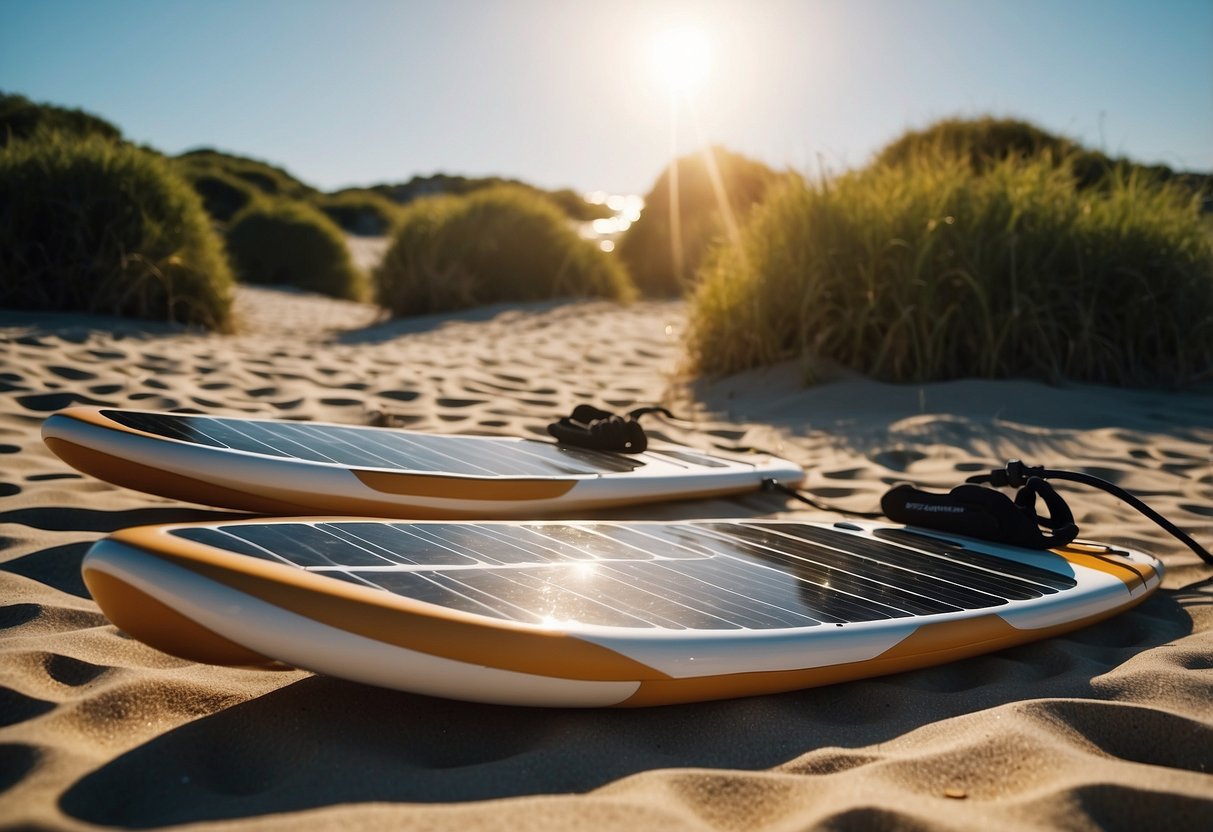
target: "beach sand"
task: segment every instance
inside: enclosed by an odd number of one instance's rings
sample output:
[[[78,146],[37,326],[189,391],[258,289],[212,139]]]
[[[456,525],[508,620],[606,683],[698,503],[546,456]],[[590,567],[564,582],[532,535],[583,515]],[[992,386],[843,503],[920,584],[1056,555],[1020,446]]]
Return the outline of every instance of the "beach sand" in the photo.
[[[677,302],[622,307],[598,302],[534,304],[391,322],[369,306],[274,290],[243,288],[238,301],[244,335],[214,336],[143,323],[66,315],[0,312],[0,828],[146,828],[188,823],[190,829],[662,830],[909,829],[1213,829],[1213,570],[1145,519],[1103,493],[1063,486],[1085,536],[1155,552],[1169,567],[1163,590],[1134,610],[1079,632],[983,657],[904,674],[781,695],[642,710],[546,710],[475,705],[392,692],[301,672],[214,668],[171,658],[122,635],[99,613],[79,578],[80,560],[91,542],[124,526],[227,516],[224,512],[127,491],[76,473],[44,448],[38,430],[46,415],[74,403],[396,425],[427,431],[533,435],[581,401],[615,409],[664,402],[686,421],[652,421],[654,434],[707,449],[751,447],[777,452],[806,466],[810,493],[851,509],[870,510],[893,481],[944,489],[1009,457],[1096,473],[1131,490],[1213,547],[1213,390],[1174,393],[1012,381],[890,386],[845,376],[805,389],[794,366],[686,385],[677,376],[685,311]],[[758,492],[749,496],[613,510],[606,516],[642,518],[765,517],[837,518]]]

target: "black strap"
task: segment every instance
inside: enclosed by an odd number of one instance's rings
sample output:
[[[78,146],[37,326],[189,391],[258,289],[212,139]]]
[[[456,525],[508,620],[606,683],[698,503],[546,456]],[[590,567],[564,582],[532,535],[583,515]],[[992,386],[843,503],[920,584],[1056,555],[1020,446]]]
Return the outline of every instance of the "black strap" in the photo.
[[[1200,545],[1186,533],[1131,493],[1103,479],[1084,473],[1026,465],[1018,459],[1011,459],[1002,469],[994,469],[990,473],[971,476],[966,481],[970,483],[988,483],[997,487],[1006,486],[1017,487],[1036,479],[1042,480],[1053,479],[1076,482],[1103,490],[1125,502],[1156,523],[1191,549],[1206,563],[1213,564],[1213,554]]]
[[[661,414],[669,418],[675,418],[666,408],[655,406],[638,408],[629,412],[626,417],[586,404],[575,406],[570,415],[548,425],[548,432],[561,443],[596,450],[634,454],[641,453],[647,449],[648,439],[643,428],[637,420],[642,416],[655,413]]]
[[[894,521],[1032,549],[1047,549],[1067,545],[1077,536],[1078,530],[1069,507],[1050,485],[1040,478],[1030,478],[1013,501],[1001,492],[974,484],[961,485],[944,494],[923,491],[907,484],[896,486],[883,496],[881,506],[886,516]],[[1037,497],[1043,498],[1048,515],[1042,517],[1036,512]]]

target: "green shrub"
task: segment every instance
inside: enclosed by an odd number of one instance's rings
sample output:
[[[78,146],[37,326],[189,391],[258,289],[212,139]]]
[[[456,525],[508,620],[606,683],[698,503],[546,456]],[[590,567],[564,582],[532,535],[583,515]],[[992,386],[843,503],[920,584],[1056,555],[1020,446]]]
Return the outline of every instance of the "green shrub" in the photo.
[[[46,104],[37,104],[20,95],[0,93],[0,148],[11,142],[28,139],[40,134],[58,133],[77,138],[97,137],[106,140],[117,141],[121,139],[121,134],[117,127],[98,117],[77,109],[68,109]]]
[[[400,216],[401,208],[381,194],[365,189],[350,189],[331,194],[322,195],[313,200],[316,206],[347,233],[362,236],[383,236],[388,234]]]
[[[603,219],[613,217],[615,212],[604,204],[596,204],[589,202],[580,194],[570,189],[566,188],[547,192],[547,196],[570,218],[577,221],[588,222],[597,219]]]
[[[628,300],[634,291],[618,263],[591,243],[579,238],[570,226],[568,218],[546,198],[525,189],[507,186],[477,191],[464,197],[441,197],[418,200],[407,207],[391,245],[375,275],[379,303],[398,316],[454,310],[505,301],[519,301],[578,296],[598,296]]]
[[[244,282],[261,284],[286,285],[339,298],[361,300],[367,295],[365,276],[353,265],[341,230],[319,211],[307,204],[282,200],[257,200],[236,217],[227,233],[227,249],[238,278]]]
[[[214,220],[225,224],[231,221],[235,215],[248,206],[257,196],[257,191],[243,180],[233,177],[218,170],[208,171],[187,168],[185,175],[201,199],[204,209]]]
[[[284,169],[259,160],[222,152],[207,148],[201,148],[184,153],[174,159],[189,179],[204,174],[223,174],[252,186],[261,195],[294,199],[308,199],[318,194],[315,189],[296,178]]]
[[[72,310],[166,320],[222,328],[228,326],[232,286],[231,275],[220,245],[195,194],[162,158],[144,150],[96,137],[81,139],[58,135],[40,135],[37,141],[15,142],[0,151],[0,307],[46,310]]]
[[[769,186],[780,176],[763,164],[716,146],[679,159],[663,172],[645,199],[645,208],[640,218],[625,233],[619,244],[618,255],[626,264],[638,288],[646,295],[663,296],[678,294],[686,289],[712,243],[727,231],[710,164],[713,160],[734,219],[740,224],[752,207],[763,200]],[[681,270],[678,265],[670,211],[672,174],[675,168],[678,182],[681,254]]]
[[[1213,245],[1202,226],[1194,196],[1136,173],[1115,176],[1101,190],[1079,190],[1066,164],[1056,165],[1047,155],[1027,160],[1008,158],[977,174],[966,159],[911,160],[897,167],[877,165],[818,187],[785,184],[755,216],[737,249],[720,249],[708,266],[692,307],[688,347],[693,363],[703,372],[726,373],[791,358],[824,358],[880,379],[909,382],[974,376],[1060,378],[1120,384],[1179,383],[1207,374],[1213,365]]]

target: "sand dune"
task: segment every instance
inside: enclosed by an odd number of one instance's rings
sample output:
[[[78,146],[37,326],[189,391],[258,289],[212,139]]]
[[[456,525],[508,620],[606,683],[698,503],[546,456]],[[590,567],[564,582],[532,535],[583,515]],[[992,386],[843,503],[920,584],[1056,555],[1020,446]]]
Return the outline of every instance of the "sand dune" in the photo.
[[[1163,592],[1127,614],[1064,637],[927,670],[783,695],[633,711],[537,710],[474,705],[385,691],[292,670],[257,671],[200,666],[169,657],[122,635],[98,612],[79,578],[79,561],[92,541],[127,525],[228,516],[216,510],[126,491],[77,474],[52,455],[39,440],[40,421],[62,406],[84,403],[405,426],[430,431],[542,436],[545,424],[585,400],[616,409],[663,401],[685,419],[652,423],[656,435],[707,449],[757,447],[803,462],[812,494],[851,509],[872,510],[889,483],[906,480],[942,489],[1010,457],[1098,474],[1134,491],[1210,546],[1213,537],[1213,390],[1167,393],[1013,381],[888,386],[845,376],[806,390],[793,365],[690,386],[676,378],[685,310],[676,302],[625,307],[595,302],[507,306],[400,322],[382,321],[374,307],[273,290],[244,288],[238,303],[243,335],[217,336],[109,318],[0,312],[0,823],[13,828],[144,828],[189,823],[191,829],[313,828],[731,830],[736,829],[1213,828],[1213,570],[1111,496],[1064,487],[1084,535],[1162,555],[1169,567]],[[604,516],[646,518],[757,516],[829,517],[768,494],[611,511]]]

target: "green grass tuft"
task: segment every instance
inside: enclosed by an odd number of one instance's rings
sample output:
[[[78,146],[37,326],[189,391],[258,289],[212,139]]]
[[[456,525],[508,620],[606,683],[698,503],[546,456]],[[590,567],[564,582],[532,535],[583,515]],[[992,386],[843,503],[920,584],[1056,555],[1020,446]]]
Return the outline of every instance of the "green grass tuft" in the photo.
[[[1213,246],[1199,216],[1199,199],[1177,184],[1161,184],[1144,172],[1114,170],[1099,189],[1080,190],[1068,164],[1046,153],[1026,160],[1010,156],[975,169],[969,157],[920,155],[892,165],[882,164],[815,186],[787,182],[745,228],[740,248],[720,248],[707,266],[693,302],[688,347],[692,363],[703,373],[727,373],[788,359],[827,359],[884,381],[913,382],[964,377],[1068,379],[1117,384],[1177,384],[1208,376],[1213,365]]]
[[[722,213],[708,158],[714,160],[728,205],[737,224],[741,224],[753,206],[761,201],[769,188],[780,176],[765,165],[719,147],[712,147],[679,159],[662,173],[645,199],[645,208],[640,218],[625,233],[619,244],[618,256],[625,262],[640,292],[650,296],[669,296],[681,293],[692,285],[692,280],[704,256],[714,242],[728,232],[726,215]],[[680,234],[675,235],[671,223],[671,184],[677,174]],[[676,244],[680,244],[680,254],[676,252]]]
[[[80,138],[96,137],[111,141],[121,141],[121,133],[117,127],[101,118],[78,109],[69,109],[46,104],[33,103],[21,95],[0,93],[0,149],[12,142],[29,139],[47,134],[58,133],[69,137]]]
[[[113,314],[194,324],[225,330],[229,326],[232,278],[220,244],[195,194],[164,159],[153,153],[97,136],[82,139],[62,133],[40,133],[35,140],[13,142],[0,151],[0,307]]]
[[[239,280],[250,283],[290,286],[343,299],[361,300],[367,297],[366,276],[353,265],[341,230],[323,214],[308,204],[283,200],[259,199],[237,215],[227,233],[227,249]]]
[[[321,195],[314,199],[314,204],[347,233],[362,236],[386,236],[400,219],[402,208],[381,194],[368,189],[347,189],[336,193]]]
[[[375,276],[379,303],[398,316],[427,314],[501,302],[592,296],[629,300],[635,292],[618,262],[575,234],[563,212],[544,196],[522,188],[504,186],[480,190],[463,197],[447,196],[418,200],[407,207],[392,243]]]

